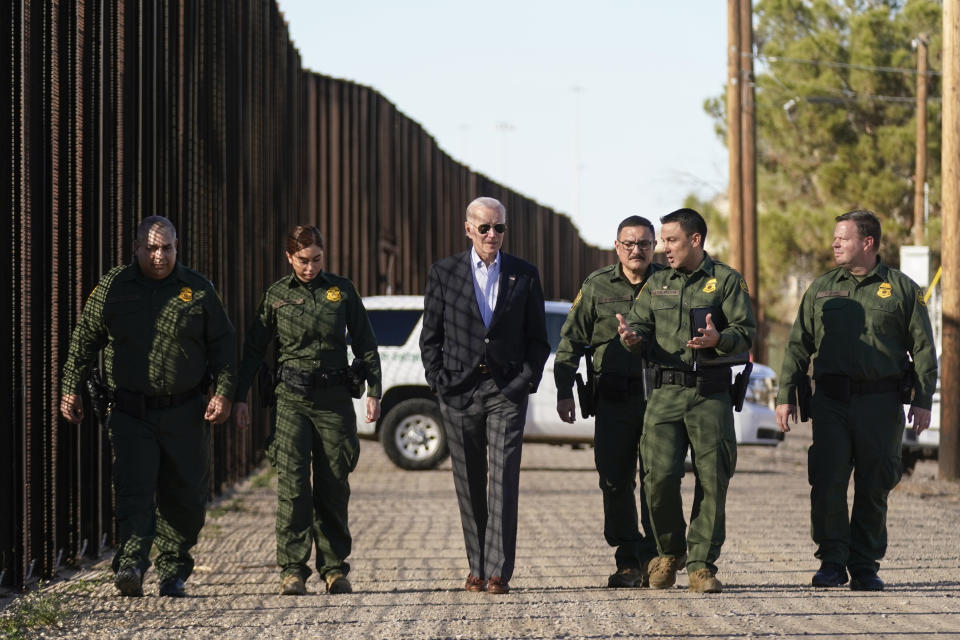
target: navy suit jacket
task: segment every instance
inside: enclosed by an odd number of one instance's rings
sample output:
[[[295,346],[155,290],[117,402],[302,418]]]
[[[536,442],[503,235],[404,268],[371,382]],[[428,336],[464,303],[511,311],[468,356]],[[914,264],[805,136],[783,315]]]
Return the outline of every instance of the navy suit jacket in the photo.
[[[484,326],[476,297],[470,260],[470,250],[435,262],[430,270],[425,293],[423,325],[420,344],[426,378],[431,388],[450,406],[464,409],[482,379],[478,371],[479,363],[486,363],[492,378],[505,396],[517,404],[538,387],[550,349],[546,334],[543,292],[537,268],[531,264],[501,251],[498,297],[489,329]]]

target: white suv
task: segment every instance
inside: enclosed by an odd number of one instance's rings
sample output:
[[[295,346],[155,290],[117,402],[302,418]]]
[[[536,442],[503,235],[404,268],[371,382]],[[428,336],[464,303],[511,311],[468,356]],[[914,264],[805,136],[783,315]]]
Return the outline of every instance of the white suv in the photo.
[[[379,437],[386,453],[395,464],[404,469],[431,469],[440,464],[449,454],[438,404],[425,379],[419,346],[423,309],[423,296],[372,296],[363,300],[379,344],[383,377],[382,416],[376,424],[358,421],[359,436],[373,439]],[[556,410],[556,391],[553,373],[554,353],[571,303],[547,301],[545,305],[547,333],[551,348],[538,392],[530,396],[523,441],[559,444],[593,444],[594,418],[584,420],[578,412],[576,423],[571,424],[561,421]],[[737,442],[743,445],[778,445],[784,435],[777,429],[774,411],[763,403],[774,393],[772,369],[756,364],[742,412],[734,413]],[[355,400],[357,414],[363,416],[363,399]]]

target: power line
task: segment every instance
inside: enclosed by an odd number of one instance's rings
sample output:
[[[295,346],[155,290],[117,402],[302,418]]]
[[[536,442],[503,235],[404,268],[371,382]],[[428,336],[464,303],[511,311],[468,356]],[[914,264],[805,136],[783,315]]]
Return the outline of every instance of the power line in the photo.
[[[745,51],[742,55],[752,55],[757,61],[767,63],[783,62],[790,63],[811,65],[879,72],[897,73],[915,75],[919,73],[917,69],[911,68],[891,67],[855,64],[830,61],[824,61],[804,59],[780,56],[765,56],[759,53],[754,54]],[[932,76],[942,76],[941,72],[933,70],[928,70],[925,75]]]

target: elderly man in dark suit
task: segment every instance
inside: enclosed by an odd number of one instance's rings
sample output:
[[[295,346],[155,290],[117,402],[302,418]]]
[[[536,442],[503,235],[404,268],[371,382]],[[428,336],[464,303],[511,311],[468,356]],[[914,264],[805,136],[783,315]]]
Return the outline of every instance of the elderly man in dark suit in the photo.
[[[518,493],[522,440],[529,394],[536,391],[550,349],[546,335],[543,294],[537,267],[500,251],[506,229],[506,210],[495,198],[481,197],[467,205],[465,229],[474,246],[468,251],[440,260],[431,267],[425,293],[425,309],[420,344],[427,381],[439,398],[453,464],[454,475],[470,571],[464,589],[498,594],[507,593],[514,567],[517,525]]]

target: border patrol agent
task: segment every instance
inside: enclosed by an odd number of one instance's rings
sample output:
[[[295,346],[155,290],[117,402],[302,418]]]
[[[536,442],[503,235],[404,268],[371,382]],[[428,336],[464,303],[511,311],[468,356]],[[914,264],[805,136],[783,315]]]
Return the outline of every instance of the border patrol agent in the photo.
[[[813,442],[808,455],[808,474],[811,485],[811,529],[821,566],[811,581],[816,587],[836,587],[847,583],[849,568],[851,589],[876,591],[885,585],[876,573],[887,546],[886,525],[887,496],[901,477],[901,441],[904,424],[902,404],[913,402],[908,415],[918,434],[929,426],[937,375],[937,363],[930,320],[919,287],[903,273],[882,263],[878,255],[882,227],[873,212],[860,210],[837,216],[832,246],[837,267],[814,281],[804,295],[785,350],[776,410],[779,429],[789,432],[789,419],[797,420],[797,390],[808,385],[807,369],[812,357],[815,388],[809,408],[813,424]],[[847,490],[852,470],[854,477],[854,505],[848,516]]]
[[[230,415],[236,368],[235,331],[212,284],[200,274],[176,263],[177,232],[168,219],[152,215],[139,224],[134,245],[135,262],[110,269],[90,295],[72,337],[61,386],[61,413],[69,422],[80,423],[84,415],[79,390],[87,379],[99,351],[103,348],[106,379],[112,404],[106,423],[113,450],[113,476],[120,541],[112,563],[116,587],[123,596],[143,596],[142,577],[150,564],[149,553],[154,541],[157,548],[156,567],[160,581],[160,596],[184,597],[184,584],[195,564],[190,552],[203,525],[209,485],[210,423],[223,423]],[[213,396],[207,403],[204,377],[212,374]]]
[[[294,273],[269,286],[245,337],[237,394],[236,420],[243,427],[251,423],[245,397],[272,340],[276,339],[280,383],[277,387],[276,431],[267,453],[278,472],[277,561],[281,569],[281,595],[304,595],[312,546],[317,546],[316,566],[329,594],[352,593],[347,577],[352,541],[348,526],[349,474],[355,469],[360,454],[348,373],[346,333],[350,335],[352,351],[366,364],[367,397],[365,406],[367,423],[377,420],[380,414],[381,373],[377,343],[365,309],[351,280],[322,271],[324,257],[321,233],[315,226],[298,226],[288,237],[286,254]]]
[[[710,258],[703,249],[707,232],[706,223],[696,211],[684,207],[661,218],[661,234],[669,269],[652,274],[639,294],[628,316],[618,316],[620,337],[625,347],[636,352],[646,345],[648,358],[661,367],[647,407],[641,439],[641,452],[645,473],[644,484],[660,558],[650,564],[650,587],[667,589],[675,583],[676,572],[685,562],[691,592],[720,593],[722,585],[716,577],[716,564],[725,535],[725,503],[727,487],[736,465],[736,444],[733,420],[729,366],[697,367],[699,350],[712,349],[719,356],[748,352],[757,329],[745,281],[737,271]],[[691,449],[696,483],[689,532],[684,521],[680,489],[688,445]],[[718,330],[719,319],[710,314],[696,336],[691,330],[691,309],[711,308],[725,317],[726,326]]]
[[[557,410],[561,419],[569,423],[575,422],[574,383],[580,359],[588,348],[594,354],[591,362],[594,372],[587,377],[598,381],[596,393],[589,383],[590,400],[595,399],[595,426],[594,451],[604,509],[604,536],[608,544],[615,547],[616,572],[608,578],[608,587],[639,587],[648,585],[648,563],[658,555],[641,482],[639,523],[636,495],[638,464],[641,480],[644,473],[639,451],[646,401],[642,390],[644,361],[623,348],[619,340],[616,313],[626,314],[650,274],[665,268],[652,262],[656,240],[653,224],[641,216],[630,216],[618,225],[615,247],[619,262],[593,272],[586,278],[561,330],[561,338],[555,357],[554,374],[557,390]]]

